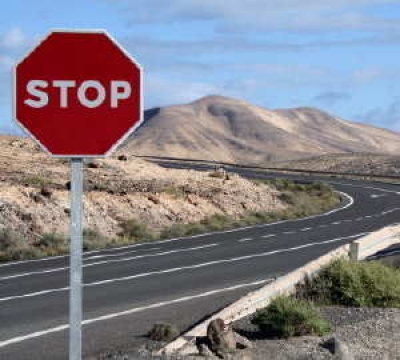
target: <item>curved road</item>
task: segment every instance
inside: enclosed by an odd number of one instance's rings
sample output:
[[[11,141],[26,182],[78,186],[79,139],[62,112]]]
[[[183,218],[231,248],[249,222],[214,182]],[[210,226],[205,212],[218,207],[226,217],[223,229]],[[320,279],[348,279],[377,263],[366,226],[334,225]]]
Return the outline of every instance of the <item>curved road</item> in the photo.
[[[132,344],[137,336],[144,335],[155,322],[164,321],[176,324],[183,330],[197,321],[248,292],[296,268],[334,248],[384,226],[398,222],[400,214],[400,186],[335,179],[332,184],[337,190],[349,195],[339,209],[325,214],[308,218],[201,235],[187,238],[139,244],[110,250],[87,252],[84,257],[84,352],[86,356],[110,349],[122,349]],[[4,264],[0,265],[0,359],[12,359],[47,360],[67,359],[68,285],[68,257],[57,257],[48,259]],[[246,170],[235,170],[246,176],[260,178],[284,176]],[[163,166],[181,166],[175,164]]]

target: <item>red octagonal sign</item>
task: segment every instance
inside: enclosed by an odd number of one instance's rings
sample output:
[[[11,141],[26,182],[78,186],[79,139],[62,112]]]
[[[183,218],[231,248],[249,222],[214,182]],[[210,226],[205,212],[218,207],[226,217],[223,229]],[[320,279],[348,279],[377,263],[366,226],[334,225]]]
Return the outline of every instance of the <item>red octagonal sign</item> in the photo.
[[[139,64],[132,58],[104,31],[88,32],[77,32],[55,31],[49,34],[34,50],[15,67],[14,78],[14,116],[17,122],[46,150],[52,155],[60,157],[95,157],[108,155],[130,134],[143,122],[142,112],[142,71]]]

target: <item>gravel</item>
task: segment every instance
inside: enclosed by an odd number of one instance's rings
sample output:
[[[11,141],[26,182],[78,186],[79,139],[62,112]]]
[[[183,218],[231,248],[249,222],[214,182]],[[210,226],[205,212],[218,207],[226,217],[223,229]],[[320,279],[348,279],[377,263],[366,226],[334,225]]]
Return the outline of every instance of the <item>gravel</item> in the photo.
[[[251,324],[251,317],[244,318],[234,323],[234,330],[250,339],[253,343],[253,349],[245,350],[232,355],[227,359],[236,360],[276,360],[330,360],[337,359],[324,344],[334,336],[348,345],[356,360],[400,360],[400,309],[358,308],[330,307],[324,307],[319,310],[332,324],[334,329],[332,333],[322,337],[308,336],[286,339],[267,339],[262,337],[255,326]],[[142,338],[137,340],[132,348],[121,352],[102,354],[96,358],[86,359],[88,360],[138,360],[152,359],[165,360],[204,359],[198,356],[187,356],[183,357],[175,356],[170,357],[152,356],[152,351],[160,348],[162,344]]]

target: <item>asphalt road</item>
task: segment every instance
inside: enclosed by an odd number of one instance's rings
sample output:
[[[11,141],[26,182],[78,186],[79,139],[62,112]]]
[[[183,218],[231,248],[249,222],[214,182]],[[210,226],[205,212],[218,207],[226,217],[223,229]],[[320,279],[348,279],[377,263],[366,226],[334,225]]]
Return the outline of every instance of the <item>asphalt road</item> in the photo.
[[[156,321],[166,321],[176,324],[182,330],[248,292],[298,267],[332,249],[386,225],[397,223],[400,218],[400,186],[335,179],[332,184],[337,190],[347,194],[341,207],[328,213],[308,218],[202,235],[188,238],[146,243],[116,249],[84,253],[84,356],[92,355],[104,350],[127,347],[134,342],[135,337],[144,335]],[[52,360],[67,359],[68,287],[68,257],[57,257],[43,260],[4,264],[0,265],[0,359]],[[247,170],[239,170],[243,175],[262,178],[276,175]]]

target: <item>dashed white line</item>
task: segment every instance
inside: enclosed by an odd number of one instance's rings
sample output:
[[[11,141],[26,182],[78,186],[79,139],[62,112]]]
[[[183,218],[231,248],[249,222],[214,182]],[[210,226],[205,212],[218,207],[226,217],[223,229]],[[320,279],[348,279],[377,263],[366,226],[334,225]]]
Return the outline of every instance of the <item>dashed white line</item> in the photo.
[[[294,231],[287,231],[283,232],[283,234],[293,234],[296,232]]]
[[[209,244],[201,246],[188,248],[181,248],[173,250],[151,254],[138,255],[136,256],[126,258],[111,260],[105,260],[97,262],[86,264],[83,265],[83,268],[91,267],[93,266],[112,263],[116,263],[129,261],[136,260],[144,258],[153,257],[163,256],[172,254],[199,250],[217,246],[220,244],[214,242],[213,244]],[[62,271],[69,269],[69,267],[62,267],[46,270],[28,272],[6,276],[4,277],[0,277],[0,281],[8,280],[17,278],[30,276],[43,274],[47,274]]]
[[[294,247],[281,249],[260,253],[225,259],[214,260],[208,262],[162,270],[136,274],[134,275],[118,278],[107,279],[91,283],[84,284],[84,287],[93,287],[112,283],[128,281],[151,276],[168,274],[185,270],[196,269],[211,266],[231,263],[248,260],[255,258],[264,257],[276,254],[291,252],[310,247],[327,244],[349,239],[356,238],[366,235],[369,232],[365,232],[354,235],[327,240],[319,242],[308,243]],[[44,290],[36,293],[32,293],[4,298],[0,298],[0,302],[29,297],[39,296],[57,292],[68,291],[67,287],[64,288]]]
[[[270,234],[261,236],[263,238],[267,238],[276,237],[276,234]]]
[[[134,250],[130,251],[127,251],[114,254],[111,254],[95,255],[84,258],[84,261],[91,260],[93,260],[108,257],[117,257],[129,254],[137,253],[137,252],[141,250]],[[160,250],[160,248],[149,248],[151,249],[146,249],[146,251],[151,251]]]
[[[309,227],[307,227],[300,230],[301,231],[303,232],[311,230],[313,228]]]
[[[212,235],[237,232],[250,229],[267,227],[277,225],[288,222],[293,223],[321,217],[327,216],[340,211],[344,210],[348,208],[354,204],[354,198],[344,192],[336,191],[348,200],[348,203],[340,207],[321,214],[313,215],[307,217],[296,219],[283,220],[271,223],[262,224],[237,228],[226,230],[205,233],[186,237],[182,237],[162,240],[152,242],[153,245],[163,244],[177,241],[190,239],[204,237]],[[0,268],[10,266],[28,263],[33,262],[50,261],[59,258],[64,258],[69,255],[59,255],[61,256],[48,257],[43,259],[25,260],[21,261],[11,262],[0,264]],[[110,252],[126,249],[139,247],[149,245],[149,243],[144,242],[139,244],[135,244],[112,248],[108,249],[94,250],[85,252],[84,255],[105,252],[105,251]]]
[[[254,238],[242,238],[244,239],[239,239],[238,242],[245,242],[254,240]]]

